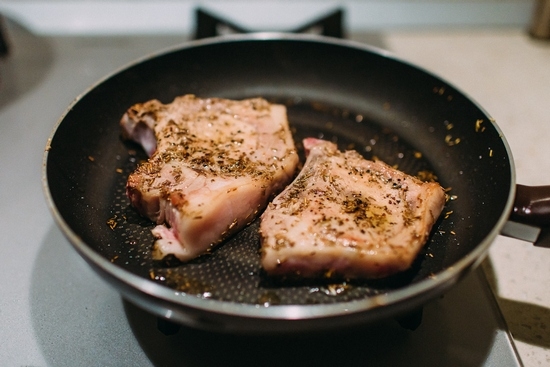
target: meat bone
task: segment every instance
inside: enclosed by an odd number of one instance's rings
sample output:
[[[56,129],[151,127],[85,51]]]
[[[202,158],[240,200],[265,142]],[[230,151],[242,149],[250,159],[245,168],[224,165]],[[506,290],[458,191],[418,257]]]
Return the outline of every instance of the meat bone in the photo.
[[[508,221],[504,227],[501,233],[506,236],[512,237],[532,242],[537,246],[550,248],[550,186],[529,186],[517,184],[516,187],[516,194],[512,212]]]

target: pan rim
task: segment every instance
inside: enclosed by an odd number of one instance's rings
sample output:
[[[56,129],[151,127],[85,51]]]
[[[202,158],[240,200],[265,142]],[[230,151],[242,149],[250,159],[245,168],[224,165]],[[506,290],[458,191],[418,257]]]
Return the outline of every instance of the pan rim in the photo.
[[[479,265],[487,255],[489,247],[505,225],[512,208],[516,189],[516,176],[514,162],[509,144],[497,123],[491,118],[491,123],[499,134],[507,154],[510,167],[510,190],[503,212],[494,226],[473,250],[454,264],[431,277],[419,281],[400,289],[358,300],[328,304],[296,305],[271,305],[267,307],[258,304],[250,304],[203,298],[192,294],[187,295],[132,273],[111,262],[88,246],[65,222],[52,197],[49,186],[47,171],[50,146],[61,123],[77,103],[98,86],[120,72],[132,66],[163,55],[173,51],[219,43],[249,41],[304,41],[331,44],[367,51],[401,63],[443,80],[437,75],[395,55],[388,51],[354,41],[337,39],[315,35],[293,34],[273,32],[255,33],[223,36],[185,42],[142,57],[121,67],[97,81],[75,98],[58,120],[49,137],[43,154],[42,175],[42,184],[48,208],[62,232],[79,254],[95,267],[126,285],[152,297],[180,306],[205,312],[252,319],[293,320],[302,320],[326,318],[364,312],[384,306],[394,305],[430,292],[436,287],[441,287],[456,282],[460,277]],[[461,93],[485,115],[490,116],[478,103],[467,94],[446,81],[445,82]]]

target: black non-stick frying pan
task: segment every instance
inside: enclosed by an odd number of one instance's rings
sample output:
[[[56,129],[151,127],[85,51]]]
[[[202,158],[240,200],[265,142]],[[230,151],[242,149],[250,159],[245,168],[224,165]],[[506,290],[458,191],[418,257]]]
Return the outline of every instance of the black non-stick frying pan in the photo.
[[[438,77],[380,51],[351,42],[305,35],[271,34],[253,34],[210,39],[188,43],[133,64],[104,79],[77,99],[61,119],[49,143],[45,157],[44,183],[47,198],[57,223],[75,248],[97,273],[119,290],[123,297],[157,315],[175,322],[205,329],[232,332],[313,330],[368,322],[408,312],[447,290],[482,261],[492,241],[502,230],[512,211],[516,190],[514,171],[509,149],[499,129],[489,115],[462,93]],[[368,158],[375,156],[413,175],[435,178],[448,190],[449,200],[426,245],[410,270],[387,279],[348,282],[340,281],[286,282],[267,278],[260,269],[258,222],[253,223],[207,255],[185,264],[172,261],[156,262],[151,259],[152,223],[138,215],[130,206],[125,194],[126,177],[145,156],[143,150],[120,139],[119,120],[130,105],[156,98],[168,104],[176,96],[190,93],[203,97],[243,98],[261,96],[286,106],[296,142],[309,135],[337,142],[341,149],[356,149]]]

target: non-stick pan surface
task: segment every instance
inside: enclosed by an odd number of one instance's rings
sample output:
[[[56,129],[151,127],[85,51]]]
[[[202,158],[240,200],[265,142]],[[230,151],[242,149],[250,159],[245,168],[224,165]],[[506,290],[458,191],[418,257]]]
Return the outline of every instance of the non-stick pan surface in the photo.
[[[345,41],[303,35],[255,34],[191,42],[137,62],[106,78],[77,99],[61,119],[50,141],[45,158],[45,176],[46,194],[57,222],[74,247],[96,271],[131,301],[156,314],[178,322],[208,329],[234,331],[277,331],[322,328],[374,320],[409,311],[446,290],[483,259],[490,244],[508,218],[515,189],[513,167],[507,145],[498,128],[487,114],[466,96],[438,77],[378,50]],[[155,98],[167,104],[176,96],[189,93],[202,97],[244,98],[260,96],[287,105],[289,118],[297,144],[308,135],[336,141],[341,149],[356,149],[368,158],[377,157],[412,175],[436,179],[448,190],[449,200],[426,245],[409,271],[383,280],[346,282],[342,280],[294,283],[270,279],[262,273],[259,260],[258,220],[207,255],[185,264],[175,261],[155,262],[151,259],[152,223],[138,215],[130,206],[125,194],[126,177],[146,155],[140,148],[121,140],[118,122],[124,112],[133,104]]]

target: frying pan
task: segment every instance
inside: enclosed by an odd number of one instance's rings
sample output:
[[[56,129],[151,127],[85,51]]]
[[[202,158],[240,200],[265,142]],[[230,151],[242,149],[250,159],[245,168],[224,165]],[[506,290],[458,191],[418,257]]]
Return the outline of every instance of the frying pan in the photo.
[[[45,151],[43,178],[47,200],[56,222],[76,250],[98,274],[119,291],[124,298],[161,318],[177,323],[208,330],[234,332],[283,332],[327,329],[371,322],[408,313],[446,291],[483,260],[492,241],[505,227],[511,214],[529,223],[529,201],[514,209],[516,190],[514,168],[508,145],[495,122],[482,108],[447,82],[384,51],[347,41],[308,35],[258,33],[222,37],[190,42],[143,59],[108,76],[76,99],[59,121]],[[288,282],[271,279],[261,272],[257,220],[219,246],[210,254],[184,264],[173,261],[158,262],[151,259],[152,223],[138,215],[130,206],[125,194],[126,177],[146,155],[140,148],[120,139],[119,120],[130,105],[155,98],[167,104],[177,96],[189,93],[202,97],[243,98],[261,96],[271,101],[286,104],[295,140],[298,144],[304,137],[313,136],[335,141],[341,149],[355,149],[368,158],[377,157],[412,175],[435,178],[448,190],[449,199],[426,244],[409,271],[380,280]],[[530,197],[530,188],[522,187],[523,197]]]

